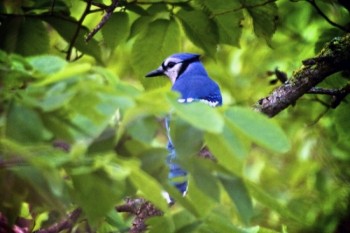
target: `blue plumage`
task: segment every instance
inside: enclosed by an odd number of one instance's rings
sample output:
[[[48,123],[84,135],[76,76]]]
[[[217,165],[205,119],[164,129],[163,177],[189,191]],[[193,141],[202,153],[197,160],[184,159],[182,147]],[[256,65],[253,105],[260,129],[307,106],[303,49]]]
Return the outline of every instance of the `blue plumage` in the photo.
[[[219,86],[209,77],[197,54],[185,53],[178,53],[170,56],[164,60],[160,67],[146,75],[146,77],[152,77],[164,75],[168,76],[173,85],[172,86],[172,90],[179,92],[182,96],[178,101],[182,103],[188,103],[196,101],[204,102],[213,107],[222,105],[222,98]],[[169,179],[171,180],[176,178],[177,182],[173,182],[176,187],[181,193],[185,194],[187,189],[187,178],[179,182],[179,177],[186,177],[187,172],[184,170],[177,164],[173,162],[176,157],[176,151],[171,140],[170,135],[169,119],[167,117],[166,122],[166,126],[168,137],[168,146],[169,154],[167,160],[169,168]]]

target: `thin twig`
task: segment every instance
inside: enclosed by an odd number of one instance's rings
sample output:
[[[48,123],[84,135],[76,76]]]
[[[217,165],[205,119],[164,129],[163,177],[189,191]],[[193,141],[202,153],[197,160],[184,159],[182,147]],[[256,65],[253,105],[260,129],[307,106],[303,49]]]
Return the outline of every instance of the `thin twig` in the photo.
[[[56,223],[52,225],[47,228],[38,230],[33,233],[56,233],[64,230],[68,230],[72,228],[75,223],[79,218],[82,212],[83,211],[79,208],[78,208],[73,211],[64,219],[60,222]]]
[[[329,17],[324,13],[323,12],[318,6],[319,5],[317,5],[315,0],[306,0],[306,2],[310,3],[315,9],[327,22],[333,26],[338,28],[346,32],[350,32],[350,30],[347,28],[343,26],[336,23],[329,19]]]
[[[87,36],[85,40],[87,42],[101,29],[110,18],[112,15],[116,7],[118,7],[119,3],[119,0],[113,0],[111,4],[108,8],[105,9],[106,13],[105,14],[101,20],[96,26]]]
[[[73,48],[78,37],[80,30],[82,26],[83,22],[88,14],[89,14],[92,3],[92,0],[90,0],[86,2],[86,7],[83,13],[78,22],[78,24],[75,32],[70,42],[69,47],[67,51],[67,53],[66,60],[70,61],[71,60],[71,56]]]

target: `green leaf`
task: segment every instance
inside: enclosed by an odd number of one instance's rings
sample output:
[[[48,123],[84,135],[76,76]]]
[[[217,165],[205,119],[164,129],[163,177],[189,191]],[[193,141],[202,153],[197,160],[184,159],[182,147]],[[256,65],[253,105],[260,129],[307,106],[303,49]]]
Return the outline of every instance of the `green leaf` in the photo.
[[[168,152],[166,149],[162,148],[152,148],[141,152],[143,153],[137,156],[140,158],[142,164],[141,165],[142,170],[146,172],[152,176],[153,177],[160,181],[163,181],[167,179],[168,171],[168,169],[165,163]]]
[[[58,72],[62,69],[67,65],[67,62],[63,59],[57,56],[49,55],[42,55],[38,56],[35,56],[27,58],[27,59],[34,69],[35,71],[45,75],[48,75],[53,74]]]
[[[219,42],[223,44],[226,44],[235,46],[239,47],[239,41],[242,33],[242,29],[241,22],[243,19],[243,15],[241,11],[237,11],[239,12],[234,12],[216,16],[214,19],[216,22],[218,26],[219,36],[220,37]]]
[[[43,124],[43,123],[39,114],[33,110],[22,105],[17,104],[13,104],[10,108],[7,116],[6,135],[11,138],[15,139],[17,141],[24,143],[30,143],[41,142],[50,138],[50,133],[46,129]]]
[[[87,216],[90,221],[94,224],[101,220],[114,208],[116,203],[121,200],[125,189],[125,180],[114,180],[110,179],[104,171],[100,170],[90,173],[82,174],[78,175],[78,174],[71,175],[73,181],[74,189],[74,196],[78,204],[78,205],[82,207],[84,212]]]
[[[217,44],[219,40],[217,30],[214,22],[210,19],[208,15],[199,10],[188,11],[181,9],[176,15],[181,22],[188,38],[197,46],[203,49],[206,53],[212,57],[215,57],[216,49]]]
[[[200,159],[196,158],[192,158],[189,162],[193,163],[192,164],[191,174],[196,185],[201,191],[201,192],[209,197],[214,200],[218,202],[220,198],[220,191],[219,186],[217,180],[213,175],[211,171],[210,165],[213,161],[203,161]],[[205,166],[206,164],[205,163],[210,166]]]
[[[222,233],[220,232],[240,233],[250,233],[249,231],[245,231],[245,229],[239,228],[240,227],[234,225],[228,214],[223,211],[225,210],[219,209],[214,209],[205,219],[205,223],[202,227],[206,229],[209,229],[209,232]],[[251,233],[255,233],[258,231],[251,231]]]
[[[349,105],[348,103],[342,103],[335,111],[335,116],[334,120],[337,132],[338,132],[340,136],[347,140],[350,138],[349,131],[350,133],[350,123],[348,120],[350,116]]]
[[[229,108],[226,112],[226,115],[230,124],[237,129],[238,129],[245,135],[251,139],[256,143],[262,146],[277,152],[282,153],[286,152],[290,149],[291,145],[287,137],[281,128],[270,119],[261,114],[249,109],[238,107]]]
[[[188,164],[188,159],[192,156],[198,154],[203,143],[202,140],[202,132],[188,124],[189,123],[175,116],[170,116],[170,132],[173,145],[176,149],[177,159],[181,160],[186,164]]]
[[[123,12],[117,12],[112,14],[112,15],[107,22],[102,28],[101,30],[104,40],[105,43],[107,47],[113,50],[113,49],[126,39],[129,33],[129,18],[127,13]]]
[[[137,189],[141,191],[145,197],[145,198],[151,202],[163,211],[167,211],[168,205],[165,199],[162,195],[162,190],[160,186],[153,177],[144,172],[133,165],[132,165],[127,166],[131,169],[129,178]]]
[[[233,45],[239,47],[239,40],[241,36],[242,32],[242,27],[241,23],[244,18],[242,10],[240,10],[241,6],[240,2],[234,1],[230,1],[220,0],[216,1],[208,0],[198,1],[198,3],[203,5],[205,9],[208,9],[211,13],[211,15],[216,23],[219,36],[219,42],[223,44]]]
[[[282,201],[278,200],[276,197],[272,196],[266,192],[260,187],[252,182],[246,181],[246,185],[250,193],[257,201],[270,209],[274,210],[279,213],[279,214],[285,218],[290,220],[295,221],[301,224],[307,224],[306,219],[302,216],[297,215],[292,212],[291,212],[289,208],[287,208],[285,204],[282,204]]]
[[[157,19],[149,25],[143,33],[137,37],[133,46],[132,53],[132,59],[135,70],[139,75],[141,81],[143,85],[147,88],[154,87],[158,87],[164,84],[168,80],[164,79],[163,83],[161,78],[152,78],[146,79],[144,76],[149,72],[157,68],[165,58],[174,53],[180,51],[180,36],[179,38],[180,31],[177,23],[172,19],[168,20],[162,19]]]
[[[235,129],[227,123],[227,118],[225,121],[226,123],[223,130],[220,134],[216,134],[207,132],[204,137],[206,145],[208,146],[210,150],[215,156],[218,161],[218,163],[227,169],[236,173],[240,173],[243,165],[243,158],[247,155],[248,151],[248,143],[244,141],[244,139],[238,133],[236,129]]]
[[[57,82],[76,77],[78,75],[82,74],[87,73],[87,71],[91,70],[92,65],[88,63],[81,63],[83,64],[75,63],[69,63],[64,68],[42,80],[34,84],[34,85],[41,86],[50,85]]]
[[[175,213],[174,212],[173,219],[177,233],[189,233],[197,229],[200,223],[197,221],[196,220],[194,216],[187,211],[182,209],[182,210],[179,211]]]
[[[151,143],[151,142],[154,138],[156,134],[156,130],[158,130],[158,123],[156,122],[154,117],[148,117],[140,119],[139,119],[129,124],[128,129],[127,129],[130,135],[134,138],[142,142],[147,143]]]
[[[53,27],[67,43],[71,43],[74,37],[77,30],[78,22],[74,18],[70,18],[66,19],[55,17],[46,16],[42,18]],[[85,42],[85,37],[90,32],[85,26],[81,26],[75,42],[74,47],[83,53],[93,56],[97,61],[102,63],[100,47],[98,41],[92,38],[89,42]]]
[[[153,233],[160,233],[158,232],[167,233],[173,233],[175,229],[174,223],[171,217],[166,215],[164,215],[160,217],[152,217],[148,219],[147,220],[148,231],[146,232]]]
[[[189,123],[193,126],[201,130],[207,131],[213,133],[221,133],[223,129],[224,125],[224,121],[222,116],[218,112],[216,109],[211,107],[206,104],[199,102],[194,102],[190,104],[182,104],[177,102],[173,97],[167,96],[167,99],[172,105],[176,114],[181,118]]]
[[[49,50],[49,38],[47,30],[42,21],[36,18],[26,17],[28,18],[20,17],[9,17],[4,21],[2,23],[2,30],[6,29],[2,33],[4,37],[2,40],[4,44],[2,47],[8,52],[21,54],[27,56],[45,53]]]
[[[147,26],[153,19],[153,17],[146,15],[142,15],[133,22],[131,26],[130,33],[128,39],[130,39],[134,37],[140,33],[143,29],[147,27]]]
[[[262,37],[270,46],[271,42],[271,39],[276,30],[277,26],[278,14],[278,10],[277,6],[275,2],[273,2],[266,4],[264,0],[258,0],[260,1],[252,0],[241,0],[239,1],[247,7],[245,8],[250,16],[252,17],[254,29],[255,34],[259,37]]]
[[[226,176],[219,175],[219,179],[221,182],[224,188],[235,205],[242,221],[247,225],[248,225],[253,215],[253,210],[252,201],[247,189],[242,179],[238,177],[233,177],[232,175],[229,177],[225,175]]]

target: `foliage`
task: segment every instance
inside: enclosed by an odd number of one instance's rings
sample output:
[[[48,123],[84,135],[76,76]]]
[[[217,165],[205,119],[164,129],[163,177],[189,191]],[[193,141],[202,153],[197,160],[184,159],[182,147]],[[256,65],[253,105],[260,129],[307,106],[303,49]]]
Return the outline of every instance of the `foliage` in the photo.
[[[96,1],[97,5],[86,8],[91,1],[44,0],[40,1],[0,1],[0,32],[0,160],[1,186],[0,221],[4,215],[9,225],[18,224],[18,217],[30,220],[29,231],[45,228],[61,220],[76,207],[82,208],[84,221],[77,222],[74,229],[92,229],[98,232],[122,232],[130,226],[130,217],[118,213],[113,209],[128,197],[143,197],[163,211],[164,215],[148,219],[149,232],[334,232],[349,209],[349,144],[348,102],[344,102],[336,109],[330,111],[315,122],[326,108],[318,102],[328,101],[327,97],[315,97],[307,96],[272,120],[250,109],[252,104],[270,92],[268,71],[277,67],[289,73],[301,65],[300,61],[310,56],[333,36],[341,36],[343,32],[325,21],[308,1],[239,0],[235,1],[186,0],[170,1],[121,1],[100,32],[86,43],[85,37],[99,22],[103,16],[100,9],[108,9],[109,1]],[[219,83],[224,95],[224,107],[212,108],[200,103],[185,105],[177,103],[177,94],[171,92],[165,79],[144,79],[145,74],[158,66],[165,57],[180,50],[205,53],[203,60],[211,76]],[[190,174],[190,185],[187,197],[181,197],[167,181],[166,140],[162,119],[171,113],[171,132],[179,157],[178,161]],[[336,23],[343,26],[350,20],[345,2],[320,2],[318,7]],[[322,85],[332,88],[338,88],[349,81],[337,73]],[[215,162],[196,156],[204,144],[215,156]],[[178,201],[170,208],[161,194],[164,189]]]

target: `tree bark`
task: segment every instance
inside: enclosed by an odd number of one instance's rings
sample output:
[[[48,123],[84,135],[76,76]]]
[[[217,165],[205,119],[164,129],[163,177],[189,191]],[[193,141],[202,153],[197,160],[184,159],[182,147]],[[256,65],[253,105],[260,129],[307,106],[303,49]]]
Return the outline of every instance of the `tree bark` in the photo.
[[[274,116],[291,105],[295,104],[297,100],[318,84],[331,75],[338,72],[350,69],[350,34],[346,34],[345,36],[335,38],[324,46],[320,53],[313,58],[305,60],[300,68],[294,72],[291,78],[275,90],[268,96],[258,101],[255,106],[256,109],[270,117]]]

